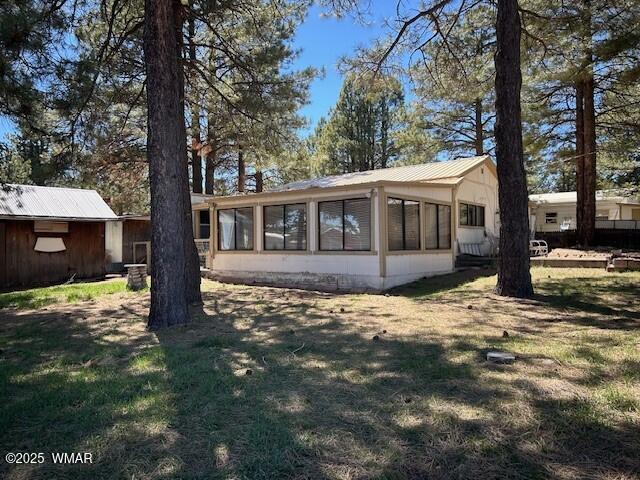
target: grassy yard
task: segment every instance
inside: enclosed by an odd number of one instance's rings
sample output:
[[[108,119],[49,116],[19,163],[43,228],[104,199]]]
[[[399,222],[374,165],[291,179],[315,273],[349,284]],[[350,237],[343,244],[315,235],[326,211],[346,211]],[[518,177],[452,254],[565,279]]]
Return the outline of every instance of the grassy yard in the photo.
[[[0,309],[9,307],[22,309],[31,308],[37,308],[56,303],[76,303],[82,301],[88,301],[100,296],[109,294],[118,293],[126,291],[126,281],[122,279],[111,280],[85,283],[79,283],[30,289],[12,292],[0,293]]]
[[[611,479],[640,477],[640,274],[534,268],[536,298],[525,301],[502,299],[490,293],[496,277],[478,271],[425,280],[385,295],[338,295],[204,282],[204,304],[190,325],[155,334],[144,330],[149,294],[116,293],[73,304],[61,303],[42,309],[0,309],[0,452],[93,452],[95,462],[89,466],[44,464],[11,466],[0,460],[0,478],[141,479],[149,478],[278,479],[600,478]],[[512,365],[492,365],[483,360],[490,349],[513,351],[519,359]]]

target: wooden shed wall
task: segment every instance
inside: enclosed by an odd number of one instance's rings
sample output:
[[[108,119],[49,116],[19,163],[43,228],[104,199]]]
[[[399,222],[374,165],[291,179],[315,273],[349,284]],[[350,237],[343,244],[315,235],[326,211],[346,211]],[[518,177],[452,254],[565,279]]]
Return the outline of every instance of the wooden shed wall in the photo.
[[[146,242],[151,240],[151,224],[150,220],[138,220],[126,219],[123,223],[122,244],[122,256],[124,264],[130,263],[134,263],[133,254],[133,242]]]
[[[34,233],[34,221],[24,220],[0,220],[0,230],[4,230],[4,243],[0,234],[0,252],[4,247],[5,257],[4,265],[0,263],[0,281],[5,280],[1,287],[22,287],[57,283],[65,281],[75,274],[77,278],[97,278],[105,275],[105,222],[69,222],[69,233]],[[38,237],[59,237],[63,239],[66,248],[64,252],[46,253],[33,251]]]

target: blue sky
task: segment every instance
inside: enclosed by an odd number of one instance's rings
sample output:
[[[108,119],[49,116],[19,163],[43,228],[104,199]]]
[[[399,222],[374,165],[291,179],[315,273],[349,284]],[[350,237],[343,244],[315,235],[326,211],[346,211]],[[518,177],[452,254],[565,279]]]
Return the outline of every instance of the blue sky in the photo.
[[[360,24],[349,17],[338,19],[321,15],[323,10],[314,5],[310,10],[304,23],[299,27],[295,37],[294,47],[303,50],[293,66],[297,68],[305,68],[311,66],[325,69],[325,76],[314,81],[311,86],[310,104],[303,108],[301,113],[310,119],[310,130],[314,127],[318,120],[327,113],[337,100],[343,79],[337,67],[340,57],[352,55],[357,46],[368,46],[375,40],[387,32],[384,23],[385,18],[394,18],[396,2],[391,0],[372,0],[371,17],[367,19],[367,25]]]
[[[321,15],[323,10],[315,4],[309,11],[305,22],[299,27],[294,40],[294,46],[302,51],[294,64],[295,70],[311,66],[325,71],[324,77],[316,79],[311,85],[310,103],[302,109],[301,113],[309,119],[310,123],[308,131],[312,130],[319,119],[327,113],[337,100],[343,79],[337,67],[340,57],[352,55],[356,47],[370,45],[375,39],[386,33],[384,22],[385,18],[394,18],[396,2],[392,0],[372,0],[370,12],[366,25],[358,23],[351,16],[340,19]],[[13,131],[13,123],[0,115],[0,140]]]

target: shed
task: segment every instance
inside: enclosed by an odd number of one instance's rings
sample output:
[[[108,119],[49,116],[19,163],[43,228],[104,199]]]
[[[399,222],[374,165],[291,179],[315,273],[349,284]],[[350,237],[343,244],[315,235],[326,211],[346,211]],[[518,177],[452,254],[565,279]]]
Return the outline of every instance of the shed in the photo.
[[[105,275],[105,222],[118,218],[95,190],[8,184],[0,187],[0,288],[33,286],[63,282],[72,278],[97,278]]]
[[[383,290],[424,277],[454,271],[456,255],[470,245],[484,256],[495,252],[499,228],[496,167],[487,155],[456,160],[357,172],[291,183],[267,192],[208,199],[211,227],[206,275],[216,279],[252,283],[275,284],[334,290]]]

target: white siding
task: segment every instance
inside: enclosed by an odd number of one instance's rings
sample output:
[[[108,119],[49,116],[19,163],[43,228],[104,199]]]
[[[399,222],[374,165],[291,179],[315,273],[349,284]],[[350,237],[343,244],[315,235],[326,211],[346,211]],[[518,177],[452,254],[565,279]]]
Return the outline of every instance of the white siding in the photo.
[[[569,229],[573,231],[576,227],[576,209],[575,204],[561,204],[557,205],[546,205],[538,207],[532,210],[532,214],[535,214],[536,231],[541,232],[547,232],[560,231],[560,225],[565,221],[569,222]],[[546,213],[557,213],[557,223],[553,224],[554,223],[546,224]]]
[[[499,235],[498,196],[498,180],[486,166],[480,166],[468,174],[462,181],[458,187],[456,195],[456,219],[457,239],[458,243],[475,243],[482,244],[482,250],[484,254],[490,254],[491,246],[495,242]],[[459,225],[459,203],[468,203],[485,206],[485,227],[471,227]]]
[[[384,288],[389,288],[416,280],[425,277],[452,272],[454,268],[454,262],[452,254],[448,251],[441,253],[423,253],[395,255],[389,255],[386,260],[387,262],[387,275],[384,281]]]
[[[540,205],[531,208],[531,214],[535,216],[536,231],[541,232],[549,232],[560,231],[560,226],[565,220],[569,222],[569,230],[576,230],[576,203],[560,203],[554,204],[548,203]],[[622,207],[615,202],[608,200],[596,201],[596,214],[598,215],[602,213],[606,214],[609,220],[631,219],[631,210],[626,210],[624,204]],[[546,213],[557,212],[557,224],[546,224]]]

